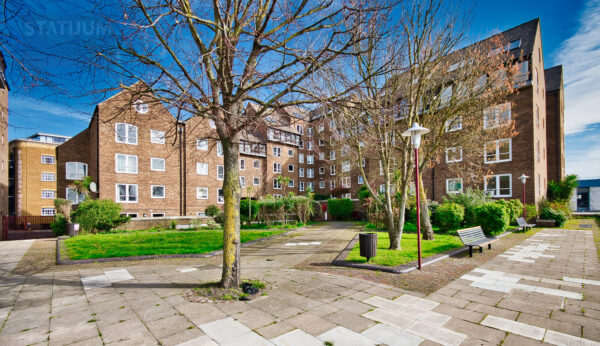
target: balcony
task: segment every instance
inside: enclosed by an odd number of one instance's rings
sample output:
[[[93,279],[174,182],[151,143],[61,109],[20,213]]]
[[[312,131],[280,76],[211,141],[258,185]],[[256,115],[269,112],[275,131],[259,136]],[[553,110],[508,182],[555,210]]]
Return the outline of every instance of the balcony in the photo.
[[[299,135],[284,131],[280,130],[270,129],[268,129],[268,139],[272,141],[280,142],[292,145],[299,146],[300,144],[300,137]]]
[[[241,154],[243,154],[255,156],[266,157],[266,145],[261,143],[253,143],[242,140],[239,145],[239,150]]]

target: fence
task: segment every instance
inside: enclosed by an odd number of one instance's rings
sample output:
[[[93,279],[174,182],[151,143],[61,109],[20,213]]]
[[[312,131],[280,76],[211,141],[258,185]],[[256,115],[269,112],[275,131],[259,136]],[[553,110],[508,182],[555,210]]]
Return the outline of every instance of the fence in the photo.
[[[50,227],[50,223],[54,222],[54,216],[3,216],[2,221],[2,240],[30,239],[43,238],[50,238],[55,236]]]

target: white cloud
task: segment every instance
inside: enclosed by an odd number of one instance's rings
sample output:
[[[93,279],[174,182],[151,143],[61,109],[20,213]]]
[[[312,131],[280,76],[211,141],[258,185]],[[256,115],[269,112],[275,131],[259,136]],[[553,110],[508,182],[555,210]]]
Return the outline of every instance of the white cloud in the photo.
[[[565,134],[572,134],[585,131],[589,125],[600,122],[600,113],[598,109],[598,100],[600,100],[600,89],[597,84],[600,79],[600,0],[590,0],[586,5],[579,21],[579,27],[573,36],[565,41],[557,51],[560,51],[553,64],[563,64],[565,84]]]
[[[580,179],[591,178],[600,178],[600,127],[584,133],[580,133],[566,137],[567,142],[566,149],[566,174],[577,174]]]
[[[67,105],[41,99],[37,99],[27,96],[19,96],[17,97],[11,97],[9,101],[9,110],[10,116],[20,116],[34,121],[49,120],[63,120],[63,121],[71,119],[86,122],[90,120],[90,115],[82,112]]]

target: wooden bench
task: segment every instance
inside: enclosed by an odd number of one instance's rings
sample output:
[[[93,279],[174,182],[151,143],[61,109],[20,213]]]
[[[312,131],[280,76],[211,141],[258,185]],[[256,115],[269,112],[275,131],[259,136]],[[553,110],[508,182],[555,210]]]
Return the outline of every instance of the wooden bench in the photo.
[[[473,247],[478,246],[479,248],[479,252],[481,253],[484,245],[488,245],[488,249],[491,249],[491,243],[492,243],[498,240],[498,238],[490,238],[486,237],[482,230],[480,226],[464,229],[456,231],[464,245],[469,247],[469,256],[472,257],[473,255]]]
[[[528,224],[526,220],[522,217],[520,217],[516,219],[518,226],[524,231],[526,231],[537,225],[535,224]]]

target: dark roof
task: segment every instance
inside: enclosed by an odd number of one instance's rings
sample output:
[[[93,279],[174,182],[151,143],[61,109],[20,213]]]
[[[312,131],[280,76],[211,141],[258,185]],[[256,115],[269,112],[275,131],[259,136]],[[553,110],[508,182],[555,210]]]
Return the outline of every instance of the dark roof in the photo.
[[[547,92],[551,91],[558,90],[562,87],[563,83],[563,72],[562,65],[558,65],[544,70],[545,76],[546,90]]]
[[[536,36],[538,25],[539,27],[539,17],[528,22],[519,25],[513,28],[507,30],[501,33],[501,34],[506,42],[509,43],[516,40],[521,40],[521,44],[518,52],[522,54],[524,57],[528,56],[532,54]],[[519,54],[515,54],[518,56]]]
[[[600,179],[589,179],[585,180],[578,180],[578,187],[599,187],[600,185]]]

